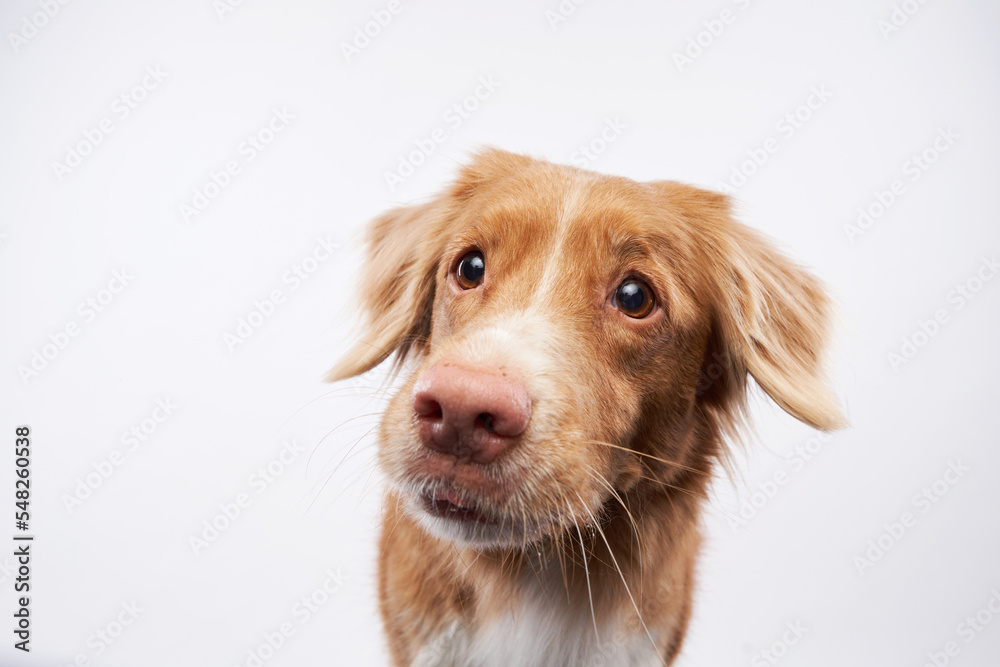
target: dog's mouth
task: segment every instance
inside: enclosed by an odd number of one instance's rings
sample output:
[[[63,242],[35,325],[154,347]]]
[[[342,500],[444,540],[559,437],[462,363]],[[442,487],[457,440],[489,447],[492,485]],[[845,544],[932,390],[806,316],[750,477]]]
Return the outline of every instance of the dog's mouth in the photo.
[[[431,535],[462,545],[478,549],[507,548],[522,548],[556,535],[566,524],[566,512],[549,506],[529,495],[530,487],[517,475],[493,471],[492,475],[477,468],[432,458],[427,462],[416,463],[391,484],[404,502],[408,513]]]
[[[476,502],[451,489],[444,488],[426,491],[421,494],[423,507],[428,514],[442,519],[488,525],[496,525],[497,521],[482,511]]]
[[[438,482],[431,486],[403,493],[410,498],[409,506],[413,516],[433,535],[466,546],[478,549],[521,548],[545,537],[552,523],[530,513],[510,514],[508,510],[492,506],[486,499],[480,499],[457,486]]]

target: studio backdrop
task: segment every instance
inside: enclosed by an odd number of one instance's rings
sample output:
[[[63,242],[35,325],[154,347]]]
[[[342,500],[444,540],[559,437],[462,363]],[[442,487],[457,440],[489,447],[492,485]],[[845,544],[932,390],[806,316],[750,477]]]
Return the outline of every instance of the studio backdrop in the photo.
[[[1000,241],[997,157],[1000,153],[1000,5],[984,0],[622,2],[570,0],[532,2],[188,0],[169,2],[6,0],[0,13],[0,407],[1,609],[5,618],[0,666],[386,666],[389,659],[377,606],[378,533],[385,479],[376,466],[376,426],[392,385],[389,362],[354,380],[328,385],[323,377],[355,341],[363,226],[387,209],[435,197],[478,149],[489,146],[639,181],[671,179],[733,195],[741,222],[760,230],[826,283],[838,309],[829,374],[850,426],[830,433],[811,430],[759,397],[751,404],[755,429],[735,444],[731,475],[719,470],[707,505],[690,630],[678,665],[988,667],[1000,663],[1000,438],[997,434]]]

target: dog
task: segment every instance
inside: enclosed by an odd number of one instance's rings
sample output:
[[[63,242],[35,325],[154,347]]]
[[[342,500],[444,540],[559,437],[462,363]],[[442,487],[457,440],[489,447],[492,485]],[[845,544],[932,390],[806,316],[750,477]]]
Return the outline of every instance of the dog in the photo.
[[[691,613],[701,507],[714,471],[743,423],[750,377],[787,413],[816,429],[833,430],[844,424],[837,400],[825,384],[822,367],[832,307],[822,284],[757,233],[733,219],[728,196],[672,181],[636,182],[494,149],[479,151],[444,192],[427,203],[394,209],[371,223],[359,297],[363,320],[358,342],[328,375],[334,381],[359,375],[394,357],[392,371],[406,376],[388,403],[378,430],[378,461],[389,482],[384,504],[378,581],[380,609],[394,666],[549,667],[670,665],[679,653]]]

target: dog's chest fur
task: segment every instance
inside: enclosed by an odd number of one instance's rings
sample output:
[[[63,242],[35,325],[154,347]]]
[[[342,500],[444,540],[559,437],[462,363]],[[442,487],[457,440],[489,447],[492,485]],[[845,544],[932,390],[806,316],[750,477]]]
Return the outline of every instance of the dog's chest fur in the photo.
[[[589,607],[568,606],[565,597],[547,597],[539,593],[523,596],[498,618],[483,623],[481,627],[471,628],[461,621],[456,621],[426,643],[412,663],[412,667],[596,667],[644,667],[664,664],[647,636],[641,629],[638,633],[622,630],[620,625],[605,623],[598,627],[601,634],[597,639]]]

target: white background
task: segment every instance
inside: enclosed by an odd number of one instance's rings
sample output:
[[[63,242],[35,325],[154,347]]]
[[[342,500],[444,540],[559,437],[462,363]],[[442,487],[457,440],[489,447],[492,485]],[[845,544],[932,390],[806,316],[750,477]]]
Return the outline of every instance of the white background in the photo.
[[[79,656],[105,666],[240,665],[285,621],[296,631],[265,665],[385,665],[386,659],[375,604],[374,561],[381,482],[372,461],[380,376],[334,387],[320,382],[348,338],[356,232],[377,212],[436,193],[475,147],[489,144],[563,162],[581,161],[580,146],[602,148],[589,167],[642,180],[670,178],[716,188],[739,170],[754,172],[737,191],[744,220],[769,234],[829,283],[843,314],[832,368],[853,427],[834,436],[799,470],[783,456],[815,435],[762,401],[757,439],[748,438],[734,484],[722,479],[709,509],[694,617],[681,666],[753,665],[793,621],[808,629],[780,665],[922,665],[953,640],[959,652],[947,663],[968,667],[1000,664],[1000,618],[968,637],[958,626],[1000,591],[997,350],[1000,279],[977,283],[977,270],[1000,251],[998,174],[1000,98],[1000,6],[987,0],[909,2],[891,32],[892,1],[651,3],[593,0],[560,17],[558,2],[409,2],[349,60],[342,48],[387,4],[248,0],[229,12],[209,0],[148,3],[75,0],[47,19],[36,1],[6,0],[0,13],[0,429],[5,541],[13,535],[13,427],[32,427],[32,654],[23,655],[4,628],[0,665],[68,665]],[[189,540],[242,492],[252,503],[197,555]],[[438,127],[447,138],[394,190],[384,177]],[[285,300],[232,351],[224,337],[276,288]],[[318,237],[345,245],[296,288],[283,277],[312,254]],[[132,452],[121,435],[151,417],[159,398],[179,406]],[[292,439],[303,450],[263,491],[251,477]],[[898,178],[902,194],[859,235],[844,230]],[[239,147],[269,124],[275,108],[295,116],[251,161]],[[196,216],[181,212],[231,159],[241,168]],[[12,546],[0,549],[0,609],[9,627],[14,606]],[[927,511],[913,497],[945,476],[952,462],[968,469]],[[329,571],[344,580],[305,622],[293,606],[322,587]],[[104,119],[114,128],[68,172],[58,167]],[[131,602],[143,611],[109,646],[96,639]],[[462,103],[477,107],[457,128],[444,113]],[[911,159],[928,149],[934,162],[913,181]],[[760,167],[746,161],[771,137],[777,147]],[[482,76],[499,84],[484,100],[469,100]],[[626,126],[609,144],[596,141],[608,120]],[[921,344],[914,357],[893,366],[905,338]],[[900,537],[882,534],[906,512],[915,518]],[[890,548],[869,566],[858,563],[878,540]],[[919,327],[941,309],[947,319],[928,337]],[[90,297],[107,302],[91,320],[79,306]],[[117,293],[102,292],[122,269],[131,278]],[[947,128],[957,137],[936,154],[934,137]],[[105,480],[98,472],[117,449],[122,459]],[[956,285],[980,289],[959,308]],[[801,120],[791,134],[779,122],[797,112]],[[143,98],[123,117],[120,97]],[[787,483],[761,496],[779,470]],[[146,68],[166,73],[158,84]]]

